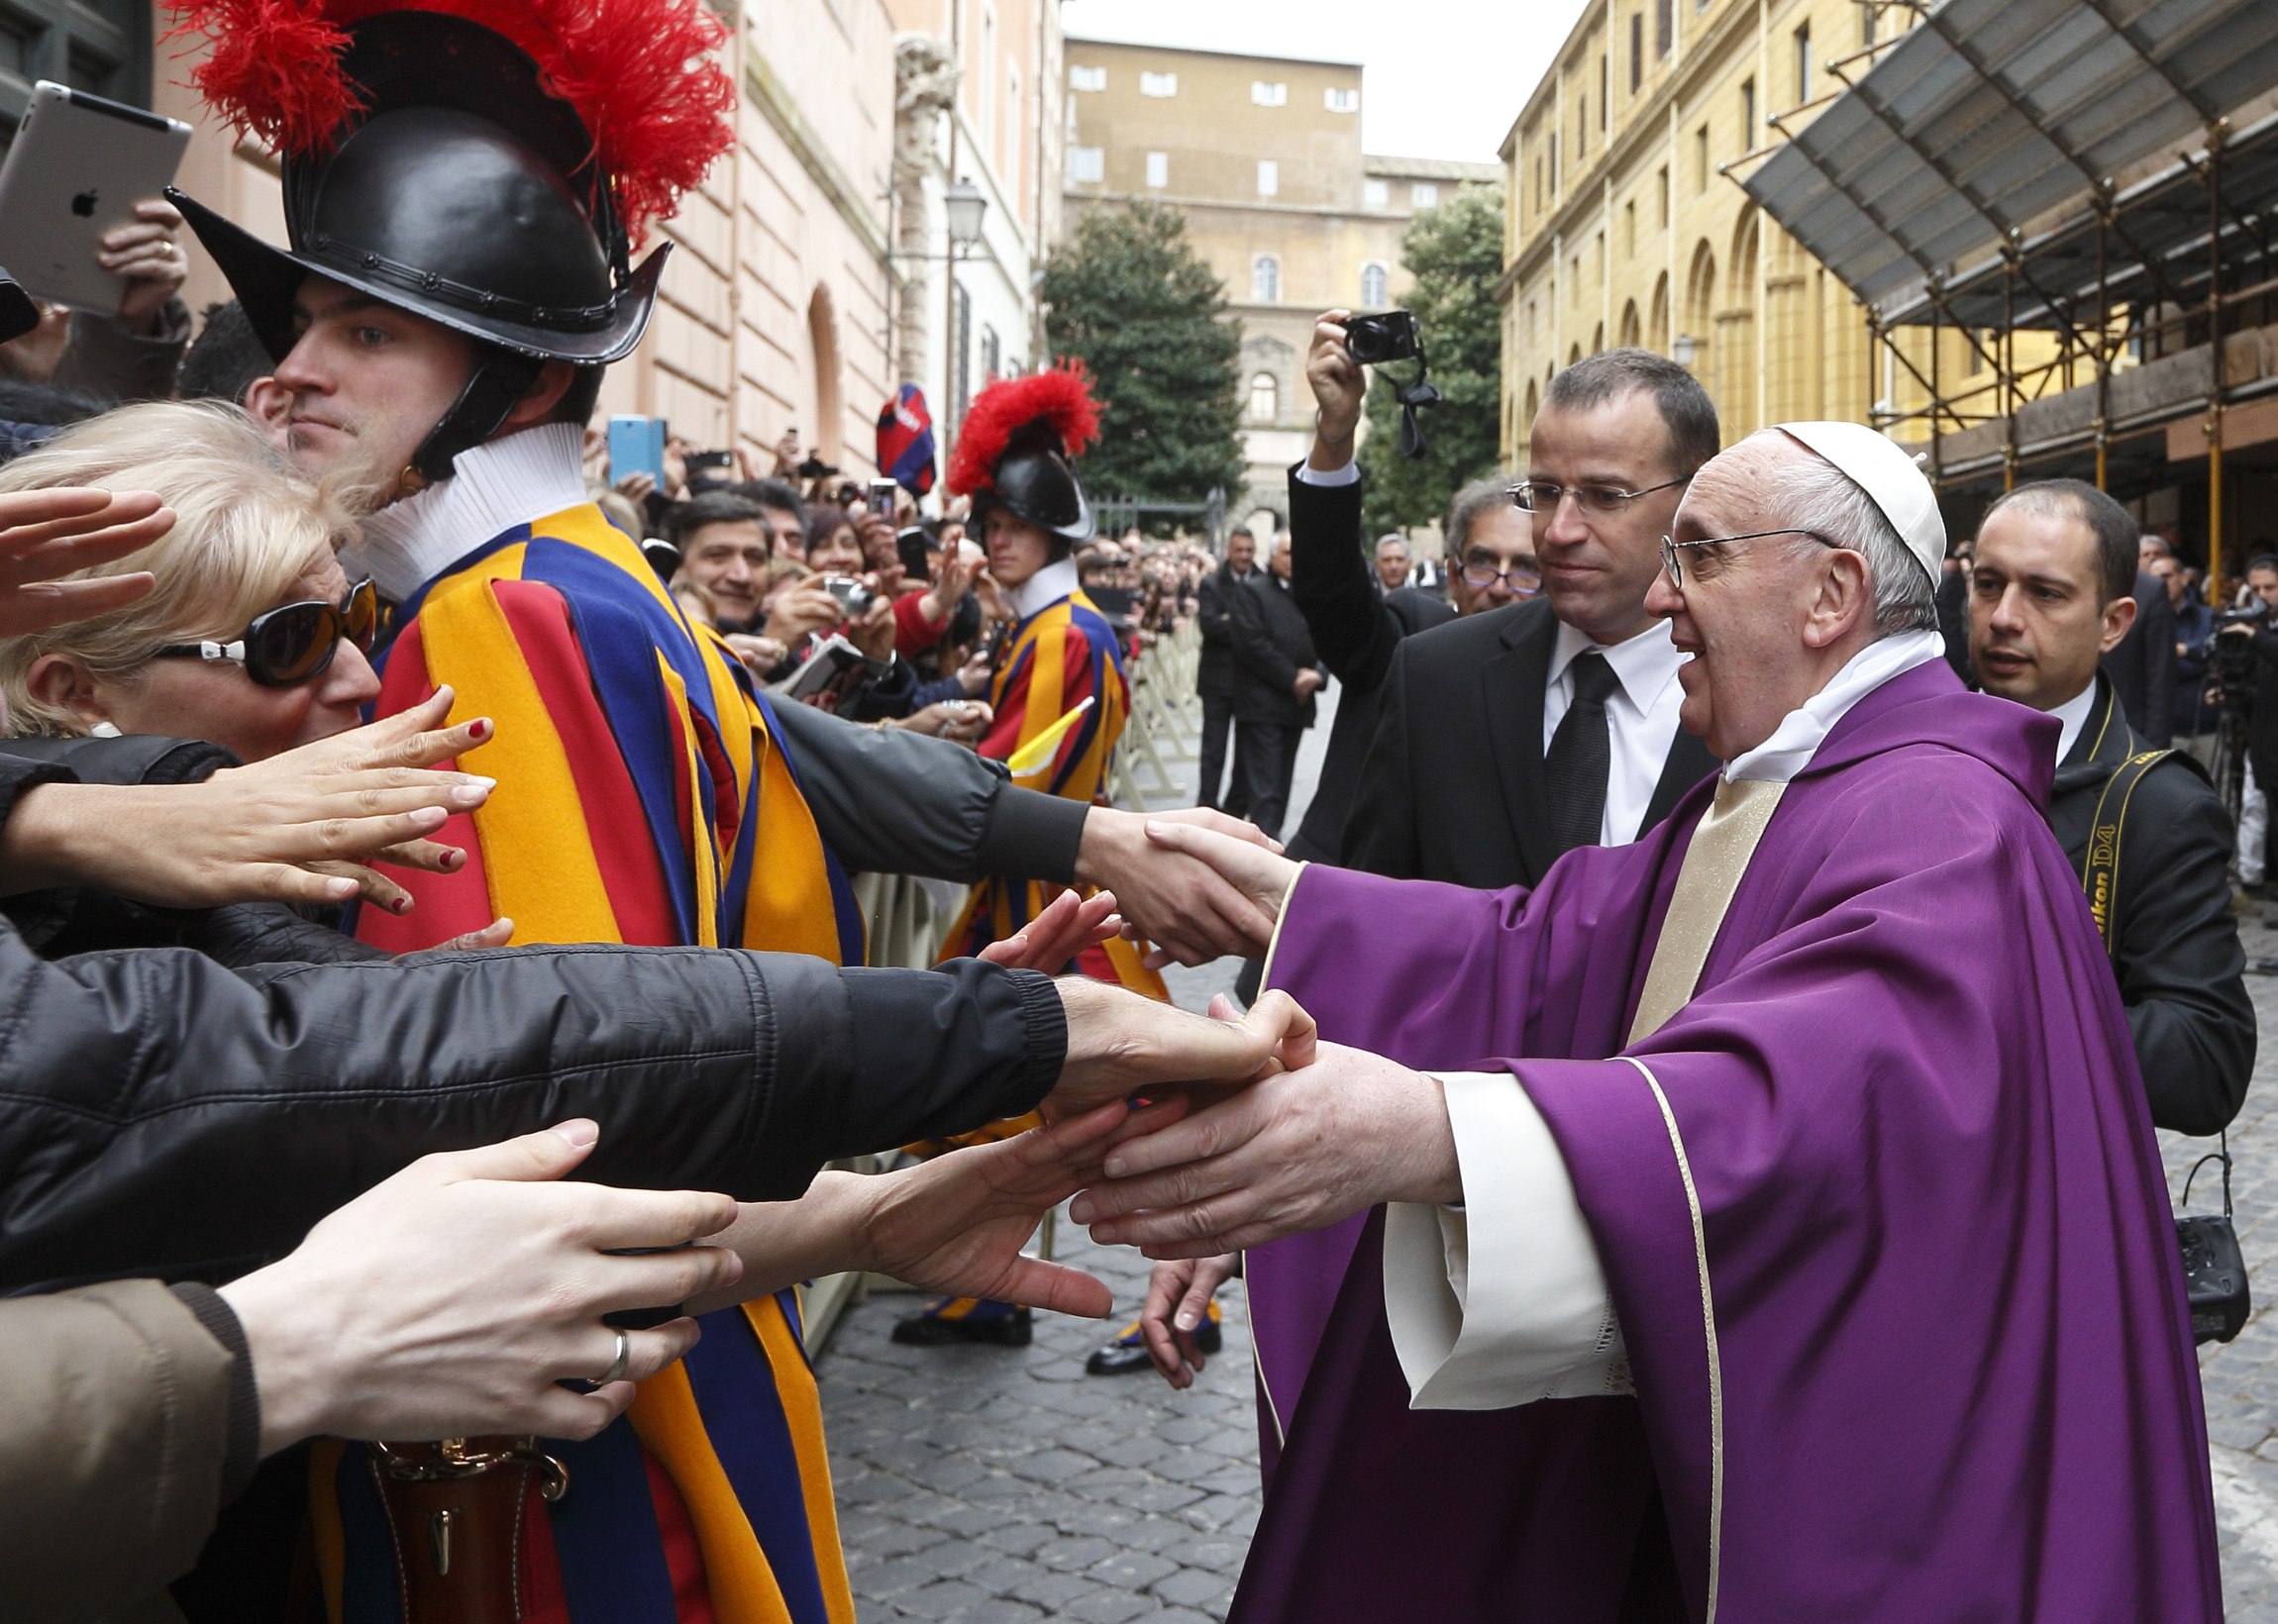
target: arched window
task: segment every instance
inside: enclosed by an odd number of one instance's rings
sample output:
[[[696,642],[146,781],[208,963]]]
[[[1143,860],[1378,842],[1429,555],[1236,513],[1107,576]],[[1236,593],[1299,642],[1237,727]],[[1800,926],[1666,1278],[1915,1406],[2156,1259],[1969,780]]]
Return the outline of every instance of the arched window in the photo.
[[[1364,309],[1380,309],[1389,304],[1389,271],[1383,263],[1369,262],[1363,266],[1361,277],[1360,304]]]
[[[1280,299],[1280,269],[1278,259],[1270,255],[1260,255],[1253,262],[1252,301],[1260,303],[1278,303]]]
[[[1250,385],[1248,411],[1248,420],[1254,424],[1272,424],[1279,420],[1279,382],[1273,373],[1262,371],[1254,375]]]

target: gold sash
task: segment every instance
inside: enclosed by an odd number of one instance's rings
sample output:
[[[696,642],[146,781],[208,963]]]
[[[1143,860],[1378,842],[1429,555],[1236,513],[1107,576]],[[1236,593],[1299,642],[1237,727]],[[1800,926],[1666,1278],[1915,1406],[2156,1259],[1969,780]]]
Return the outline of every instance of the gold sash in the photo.
[[[1654,1033],[1690,1001],[1720,927],[1760,839],[1787,786],[1784,782],[1742,780],[1720,782],[1689,845],[1658,939],[1625,1048]]]

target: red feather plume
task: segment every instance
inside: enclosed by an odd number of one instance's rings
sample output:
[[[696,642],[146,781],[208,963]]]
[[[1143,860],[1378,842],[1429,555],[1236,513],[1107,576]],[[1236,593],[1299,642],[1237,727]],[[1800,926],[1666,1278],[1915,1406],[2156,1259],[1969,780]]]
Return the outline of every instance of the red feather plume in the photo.
[[[1089,375],[1082,359],[1070,359],[1024,377],[998,380],[985,387],[975,400],[959,432],[946,484],[952,494],[967,495],[993,488],[994,468],[1016,431],[1039,419],[1047,419],[1058,436],[1064,455],[1073,460],[1099,438],[1098,410],[1089,393]]]
[[[681,192],[698,184],[711,163],[732,145],[736,89],[711,52],[725,40],[725,28],[702,0],[174,0],[175,23],[165,39],[211,42],[212,53],[189,74],[192,84],[232,127],[289,154],[327,152],[343,122],[364,106],[339,65],[350,25],[382,12],[416,10],[459,16],[506,37],[538,62],[545,88],[569,102],[594,140],[596,156],[633,243],[639,247],[649,221],[671,217]]]

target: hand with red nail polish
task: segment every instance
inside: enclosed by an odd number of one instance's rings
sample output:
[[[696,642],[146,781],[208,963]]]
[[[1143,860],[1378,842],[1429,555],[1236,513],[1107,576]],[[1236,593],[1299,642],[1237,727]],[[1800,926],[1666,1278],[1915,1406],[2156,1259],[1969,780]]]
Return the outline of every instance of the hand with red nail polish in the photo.
[[[0,895],[66,883],[89,885],[158,907],[199,908],[257,900],[336,904],[357,895],[400,915],[413,905],[402,888],[368,865],[376,861],[440,873],[464,867],[465,852],[429,838],[485,803],[495,780],[442,767],[491,736],[486,718],[445,727],[454,697],[447,688],[396,717],[188,784],[141,785],[46,784],[23,793],[0,833]]]

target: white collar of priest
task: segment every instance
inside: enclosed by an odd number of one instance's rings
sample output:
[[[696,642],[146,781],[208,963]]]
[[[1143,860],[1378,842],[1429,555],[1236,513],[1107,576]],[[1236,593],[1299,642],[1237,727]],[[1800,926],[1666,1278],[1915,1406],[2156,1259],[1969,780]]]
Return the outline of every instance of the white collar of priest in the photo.
[[[2061,765],[2070,754],[2095,706],[2100,686],[2092,674],[2091,679],[2078,695],[2044,713],[2060,722],[2060,731],[2055,760]]]
[[[1858,701],[1894,677],[1944,656],[1944,641],[1937,631],[1921,630],[1882,638],[1856,654],[1829,682],[1802,706],[1790,712],[1766,741],[1730,761],[1722,770],[1725,781],[1753,780],[1787,783],[1805,768],[1828,735]]]
[[[1080,587],[1079,567],[1072,557],[1046,565],[1010,593],[1011,605],[1017,618],[1024,621],[1043,609],[1074,594]]]
[[[1560,620],[1546,681],[1555,687],[1581,653],[1596,651],[1604,656],[1623,693],[1640,715],[1650,711],[1689,657],[1675,647],[1669,621],[1657,620],[1651,627],[1612,647],[1599,644],[1581,630]]]
[[[401,603],[465,556],[504,532],[587,502],[582,469],[583,430],[579,425],[551,422],[478,446],[458,456],[452,477],[364,518],[360,541],[345,550],[352,574],[368,574],[384,596]]]

